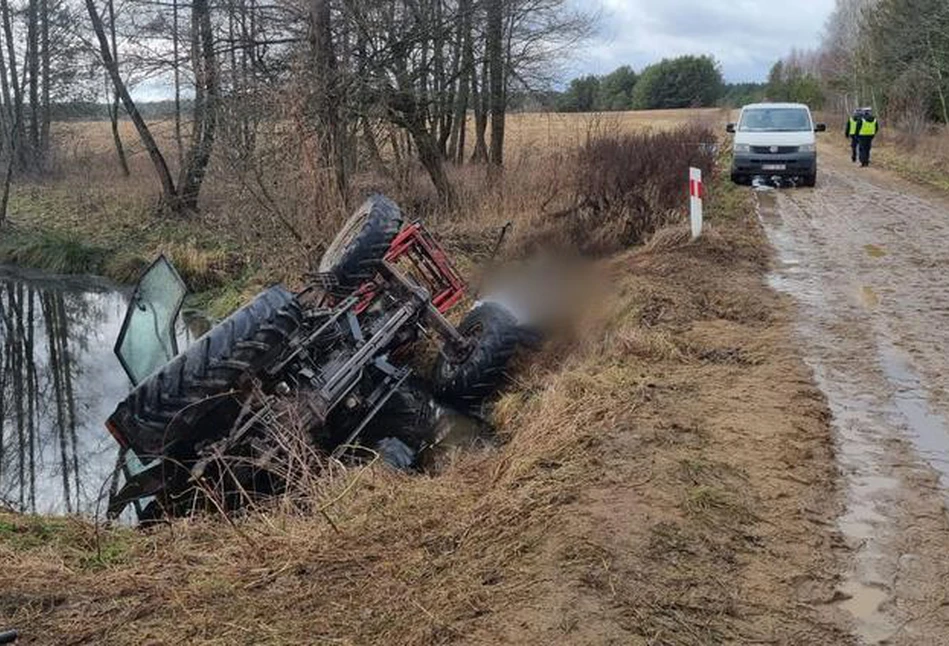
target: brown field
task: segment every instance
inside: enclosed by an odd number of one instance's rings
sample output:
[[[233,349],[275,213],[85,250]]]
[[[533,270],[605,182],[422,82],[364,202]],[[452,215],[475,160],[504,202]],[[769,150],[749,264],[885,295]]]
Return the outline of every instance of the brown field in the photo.
[[[720,123],[725,121],[728,111],[715,108],[688,110],[665,110],[595,113],[516,113],[508,115],[506,127],[506,143],[514,154],[524,149],[555,149],[579,145],[590,134],[598,129],[607,129],[619,131],[649,128],[666,129],[693,121]],[[106,121],[60,122],[54,130],[67,142],[67,147],[76,150],[81,149],[99,156],[112,157],[114,153],[110,123]],[[153,133],[166,150],[173,150],[174,124],[171,120],[150,122]],[[140,151],[135,130],[129,120],[120,122],[121,137],[135,154]],[[188,124],[184,124],[186,136]]]

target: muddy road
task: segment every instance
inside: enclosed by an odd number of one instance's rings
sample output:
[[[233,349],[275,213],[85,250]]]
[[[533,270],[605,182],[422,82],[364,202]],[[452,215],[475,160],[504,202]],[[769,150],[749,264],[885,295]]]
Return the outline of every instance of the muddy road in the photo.
[[[758,190],[759,215],[778,254],[773,286],[792,295],[798,303],[797,331],[802,351],[831,407],[845,510],[838,520],[844,575],[835,598],[854,635],[864,644],[949,644],[949,431],[949,200],[899,180],[884,171],[853,166],[841,151],[824,150],[818,189]]]

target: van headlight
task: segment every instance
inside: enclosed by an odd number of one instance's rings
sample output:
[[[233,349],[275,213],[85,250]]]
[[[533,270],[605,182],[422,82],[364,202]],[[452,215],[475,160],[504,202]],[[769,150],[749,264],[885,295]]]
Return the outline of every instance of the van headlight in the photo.
[[[733,149],[733,153],[750,153],[750,144],[734,144]]]
[[[816,144],[804,144],[799,147],[799,152],[808,153],[812,153],[816,152]]]

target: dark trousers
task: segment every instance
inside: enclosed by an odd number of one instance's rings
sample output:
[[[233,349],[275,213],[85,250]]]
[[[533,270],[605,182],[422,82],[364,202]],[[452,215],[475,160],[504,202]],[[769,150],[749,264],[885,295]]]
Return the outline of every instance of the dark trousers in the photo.
[[[851,141],[852,155],[852,161],[856,162],[858,158],[859,137],[855,135],[850,137]]]
[[[859,159],[862,166],[868,165],[870,161],[871,150],[874,137],[872,136],[859,136]]]

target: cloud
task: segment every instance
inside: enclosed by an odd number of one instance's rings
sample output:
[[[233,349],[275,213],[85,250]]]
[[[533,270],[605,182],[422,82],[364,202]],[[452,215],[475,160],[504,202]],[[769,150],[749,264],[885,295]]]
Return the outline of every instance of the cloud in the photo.
[[[600,30],[587,49],[586,56],[579,56],[570,67],[571,74],[589,73],[602,74],[628,63],[638,70],[663,58],[687,54],[712,54],[721,64],[728,81],[764,80],[773,62],[793,49],[817,46],[825,22],[833,8],[834,0],[790,0],[780,3],[769,0],[601,0]],[[591,3],[575,0],[576,6],[589,10]]]

